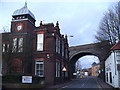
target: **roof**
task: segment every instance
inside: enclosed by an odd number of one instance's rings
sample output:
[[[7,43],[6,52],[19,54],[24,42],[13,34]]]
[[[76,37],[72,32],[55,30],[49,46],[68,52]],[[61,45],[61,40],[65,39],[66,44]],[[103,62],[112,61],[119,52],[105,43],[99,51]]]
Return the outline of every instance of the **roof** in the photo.
[[[93,61],[92,66],[94,66],[98,63],[94,62]]]
[[[114,45],[111,49],[112,50],[120,50],[120,41]]]
[[[13,14],[12,16],[23,15],[28,14],[33,18],[35,19],[35,17],[29,9],[28,10],[27,3],[25,3],[24,7],[20,8],[22,9],[17,9]]]

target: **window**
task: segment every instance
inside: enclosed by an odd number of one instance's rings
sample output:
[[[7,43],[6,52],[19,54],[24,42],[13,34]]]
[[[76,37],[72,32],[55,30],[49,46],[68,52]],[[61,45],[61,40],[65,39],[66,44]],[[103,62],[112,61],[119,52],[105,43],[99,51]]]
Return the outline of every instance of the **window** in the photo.
[[[60,54],[60,39],[56,38],[56,52]]]
[[[58,52],[58,38],[56,38],[56,52]]]
[[[25,18],[25,16],[22,16],[22,18]]]
[[[36,60],[35,67],[35,75],[42,77],[44,76],[44,64],[43,60]]]
[[[44,34],[37,34],[37,51],[43,51],[43,37],[44,39],[43,35]]]
[[[66,47],[66,53],[65,51],[66,59],[68,59],[68,51]]]
[[[112,83],[112,74],[113,73],[109,72],[110,76],[110,83]]]
[[[17,38],[13,38],[13,45],[12,52],[16,52],[17,50]]]
[[[106,79],[108,83],[108,73],[106,73]]]
[[[117,51],[116,55],[117,53],[117,56],[120,56],[120,51]]]
[[[60,62],[56,62],[56,77],[60,77]]]
[[[9,49],[10,45],[8,43],[7,45],[7,52],[9,52]]]
[[[23,52],[23,38],[13,38],[13,45],[12,52]]]
[[[5,46],[7,45],[3,44],[2,48],[2,52],[5,52]]]
[[[2,52],[9,52],[9,44],[3,44],[2,47]]]
[[[64,44],[62,44],[62,56],[64,56]]]
[[[18,52],[23,52],[23,38],[19,38],[18,43]]]
[[[60,55],[60,39],[58,39],[58,52]]]

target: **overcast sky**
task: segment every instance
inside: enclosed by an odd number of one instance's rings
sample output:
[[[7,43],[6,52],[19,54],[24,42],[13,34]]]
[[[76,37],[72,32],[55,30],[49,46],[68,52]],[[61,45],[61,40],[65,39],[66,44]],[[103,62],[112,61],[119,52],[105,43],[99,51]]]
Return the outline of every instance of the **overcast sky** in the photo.
[[[11,23],[12,18],[11,14],[12,15],[14,11],[23,7],[25,3],[25,1],[27,1],[27,5],[30,11],[34,14],[36,21],[36,26],[38,26],[41,20],[44,23],[53,23],[55,24],[58,20],[59,22],[59,23],[61,31],[62,34],[66,34],[68,35],[69,42],[69,45],[72,46],[87,44],[94,43],[95,41],[94,35],[95,35],[99,25],[100,21],[102,18],[105,12],[111,7],[119,0],[0,0],[0,32],[4,32],[2,30],[2,28],[6,26],[9,28]],[[69,37],[71,35],[75,36],[73,37]],[[90,59],[91,61],[94,60],[90,58]]]
[[[100,21],[102,18],[105,12],[109,7],[113,6],[114,2],[110,2],[109,0],[103,0],[105,1],[98,0],[98,2],[97,2],[93,0],[85,0],[84,2],[80,0],[69,0],[71,1],[65,0],[58,0],[58,2],[54,2],[53,0],[49,0],[49,2],[46,0],[44,0],[44,2],[41,0],[21,0],[18,2],[19,0],[10,0],[10,3],[9,0],[1,0],[0,5],[0,19],[1,23],[0,24],[0,30],[3,26],[7,26],[10,27],[12,16],[11,16],[16,9],[19,9],[23,7],[25,3],[25,1],[27,1],[27,4],[30,11],[35,15],[36,21],[36,26],[38,26],[40,21],[43,21],[43,23],[52,23],[53,21],[54,25],[58,20],[59,22],[59,23],[62,35],[63,34],[72,35],[75,37],[71,38],[69,36],[69,42],[70,46],[73,46],[87,44],[92,43],[95,41],[94,36],[95,35],[99,25]],[[35,1],[37,2],[34,2]]]

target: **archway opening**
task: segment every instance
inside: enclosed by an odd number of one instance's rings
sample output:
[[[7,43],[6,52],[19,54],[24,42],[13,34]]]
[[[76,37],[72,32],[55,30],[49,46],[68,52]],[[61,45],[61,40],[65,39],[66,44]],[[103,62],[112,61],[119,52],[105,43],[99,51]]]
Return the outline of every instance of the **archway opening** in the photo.
[[[97,54],[95,55],[94,53],[88,52],[82,52],[75,54],[70,60],[70,62],[69,67],[70,65],[69,69],[71,69],[69,71],[71,80],[73,78],[80,78],[80,76],[85,76],[83,77],[90,76],[96,76],[96,77],[100,75],[101,73],[100,68],[101,68],[100,64],[101,66],[101,61],[99,56]],[[93,73],[97,72],[96,73],[98,74],[91,74]],[[78,66],[75,64],[78,63],[79,63]],[[77,67],[79,68],[81,69],[76,69]],[[96,68],[97,70],[98,71],[95,70]],[[93,67],[92,65],[93,63]]]
[[[83,56],[78,59],[75,64],[75,68],[76,78],[81,78],[89,76],[96,77],[98,77],[100,73],[100,61],[98,57],[94,55],[85,55],[87,56]]]

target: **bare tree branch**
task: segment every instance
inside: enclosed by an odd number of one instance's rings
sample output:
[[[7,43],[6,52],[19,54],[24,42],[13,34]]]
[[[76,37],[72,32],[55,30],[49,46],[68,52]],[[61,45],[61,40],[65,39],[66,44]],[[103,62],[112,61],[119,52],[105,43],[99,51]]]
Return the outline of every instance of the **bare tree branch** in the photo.
[[[109,40],[110,42],[110,44],[115,44],[118,39],[120,39],[119,37],[120,35],[119,29],[120,21],[120,2],[118,2],[113,8],[108,10],[109,11],[105,13],[103,18],[100,23],[99,28],[99,30],[95,36],[96,40],[99,41]]]

